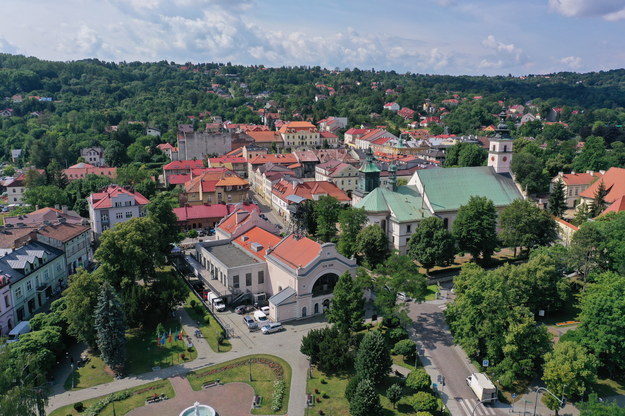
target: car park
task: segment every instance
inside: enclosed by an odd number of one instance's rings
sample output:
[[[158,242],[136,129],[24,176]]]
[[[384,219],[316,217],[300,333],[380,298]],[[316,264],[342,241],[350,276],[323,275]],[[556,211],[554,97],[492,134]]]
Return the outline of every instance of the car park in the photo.
[[[272,333],[284,331],[285,329],[280,322],[276,322],[274,323],[270,323],[262,327],[261,330],[263,334],[270,334]]]
[[[241,315],[251,311],[253,310],[253,307],[252,307],[248,305],[238,305],[234,310],[234,312]]]
[[[243,317],[243,321],[244,323],[250,331],[254,331],[259,329],[257,322],[249,315],[247,315]]]

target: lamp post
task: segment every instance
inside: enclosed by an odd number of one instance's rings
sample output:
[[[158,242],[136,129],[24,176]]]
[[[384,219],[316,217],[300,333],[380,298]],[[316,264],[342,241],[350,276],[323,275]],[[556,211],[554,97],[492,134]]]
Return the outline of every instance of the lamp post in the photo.
[[[252,372],[251,367],[252,363],[251,358],[249,361],[248,359],[249,369],[249,380],[251,383],[252,379]]]
[[[74,362],[70,363],[71,371],[72,388],[73,390],[74,388],[75,379],[74,374]]]
[[[539,387],[536,389],[535,402],[533,414],[533,416],[536,416],[537,405],[538,397],[538,393],[541,391],[545,392],[549,394],[554,398],[557,400],[561,407],[564,406],[565,402],[564,391],[567,385],[563,385],[562,393],[562,398],[559,398],[554,394],[547,389],[543,387]]]

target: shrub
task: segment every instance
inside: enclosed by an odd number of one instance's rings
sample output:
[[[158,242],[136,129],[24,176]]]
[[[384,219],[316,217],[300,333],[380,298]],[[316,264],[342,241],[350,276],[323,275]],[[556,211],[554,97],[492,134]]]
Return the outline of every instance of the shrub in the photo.
[[[419,391],[424,391],[430,388],[431,381],[430,377],[427,373],[422,367],[417,370],[410,372],[406,379],[406,386],[412,389]]]
[[[355,392],[358,385],[362,379],[362,377],[356,374],[349,380],[346,386],[344,395],[347,400],[350,401],[354,395]]]
[[[209,325],[210,325],[210,324],[212,317],[210,314],[206,314],[204,317],[205,323]]]
[[[278,380],[274,382],[274,393],[271,406],[271,411],[276,412],[281,409],[285,391],[285,382],[282,380]]]
[[[320,381],[321,384],[327,384],[327,382],[323,377]]]
[[[196,308],[195,307],[197,303],[195,299],[191,299],[189,303],[192,308]]]
[[[397,328],[392,329],[387,332],[387,337],[390,343],[390,345],[394,345],[398,342],[402,340],[404,340],[408,338],[408,333],[405,329],[401,327],[397,327]]]
[[[423,411],[427,412],[431,412],[435,411],[438,407],[438,403],[437,398],[433,395],[424,391],[420,391],[411,397],[410,402],[416,412],[420,412]]]
[[[388,317],[384,317],[382,322],[383,326],[387,327],[388,328],[396,328],[400,326],[400,321],[398,317],[393,315],[393,316]]]
[[[407,339],[403,339],[394,344],[392,351],[393,354],[398,355],[403,355],[405,359],[411,361],[415,359],[416,351],[416,343],[411,340]]]
[[[74,403],[73,408],[78,412],[82,412],[84,409],[84,404],[81,402],[76,402],[78,403]]]

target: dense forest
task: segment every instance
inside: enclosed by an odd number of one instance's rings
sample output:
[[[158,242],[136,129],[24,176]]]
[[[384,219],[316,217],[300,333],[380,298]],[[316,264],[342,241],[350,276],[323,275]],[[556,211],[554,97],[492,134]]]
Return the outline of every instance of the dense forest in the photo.
[[[385,102],[396,101],[400,106],[422,111],[424,102],[429,99],[438,108],[444,107],[441,101],[459,96],[459,105],[447,106],[449,113],[443,122],[451,133],[464,134],[478,132],[481,126],[494,123],[502,101],[507,106],[532,103],[544,117],[552,107],[562,107],[559,120],[568,124],[565,137],[600,135],[608,143],[625,140],[621,127],[625,121],[625,70],[580,74],[570,72],[522,77],[502,76],[494,77],[421,75],[358,69],[335,71],[314,67],[293,67],[271,68],[212,63],[194,65],[169,62],[105,62],[94,59],[71,62],[49,62],[30,57],[0,54],[0,110],[11,109],[0,120],[0,160],[10,160],[12,149],[23,149],[23,160],[43,169],[55,158],[63,168],[78,161],[80,148],[96,144],[105,146],[110,164],[120,166],[131,162],[146,163],[161,163],[165,160],[155,146],[164,141],[174,142],[176,124],[193,122],[201,130],[200,115],[206,112],[236,123],[261,123],[257,111],[271,102],[270,111],[280,111],[282,120],[301,118],[316,121],[328,116],[347,116],[351,126],[384,124],[394,133],[405,126],[404,119],[382,108]],[[145,136],[146,126],[158,128],[164,133],[161,138]],[[531,124],[516,135],[534,134]],[[444,126],[437,126],[431,132],[441,133]],[[323,95],[323,99],[315,100],[315,95]],[[110,126],[120,126],[112,132]]]

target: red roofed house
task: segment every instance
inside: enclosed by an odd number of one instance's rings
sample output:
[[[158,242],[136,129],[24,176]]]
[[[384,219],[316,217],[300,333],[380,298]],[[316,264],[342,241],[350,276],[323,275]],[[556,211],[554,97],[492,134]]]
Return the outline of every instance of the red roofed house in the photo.
[[[169,143],[165,143],[157,145],[157,148],[167,156],[170,160],[174,161],[178,160],[179,156],[179,151],[177,147],[175,147]]]
[[[567,208],[574,208],[580,199],[580,194],[588,188],[593,183],[598,179],[602,177],[605,172],[600,171],[600,172],[587,171],[586,173],[575,173],[565,174],[561,172],[555,177],[553,179],[551,185],[551,191],[553,191],[554,184],[559,180],[563,181],[566,204]]]
[[[322,142],[319,131],[312,123],[305,121],[295,121],[293,122],[288,122],[279,129],[285,147],[295,149],[312,149],[322,145]]]
[[[223,167],[230,170],[234,172],[238,175],[243,178],[247,178],[247,161],[245,157],[239,156],[222,156],[214,158],[208,158],[208,166],[212,168],[215,167]]]
[[[245,133],[254,140],[254,144],[258,146],[263,147],[270,149],[275,146],[277,148],[282,148],[284,144],[282,137],[279,132],[271,131],[249,131]]]
[[[220,221],[233,212],[237,210],[258,211],[259,208],[253,204],[214,204],[210,205],[206,205],[186,206],[172,209],[178,220],[177,224],[182,230],[201,229],[207,229],[216,226]]]
[[[92,174],[100,176],[104,176],[112,179],[116,179],[117,168],[113,167],[100,167],[94,166],[88,163],[80,162],[80,163],[73,165],[68,168],[63,170],[63,172],[68,180],[70,182],[75,180],[84,179],[87,175]]]
[[[279,154],[256,154],[256,156],[248,157],[248,178],[254,186],[256,183],[256,172],[259,167],[267,163],[271,163],[277,165],[288,167],[299,162],[297,158],[293,153],[283,154],[277,153]]]
[[[216,240],[223,240],[234,239],[254,227],[259,227],[269,232],[278,234],[279,230],[274,224],[265,219],[260,217],[260,213],[258,207],[253,204],[248,205],[236,204],[233,210],[216,225]],[[255,207],[252,209],[249,207]]]
[[[298,204],[304,200],[317,200],[323,196],[331,196],[336,198],[339,202],[348,204],[352,199],[333,183],[325,181],[315,181],[307,182],[294,178],[283,178],[273,186],[272,193],[272,208],[276,210],[282,218],[289,222],[291,221],[291,211],[289,207],[295,204]]]
[[[400,106],[395,102],[391,102],[384,104],[383,109],[391,111],[396,112],[400,110]]]
[[[320,131],[320,137],[323,145],[325,148],[327,143],[327,147],[333,148],[337,148],[339,143],[339,140],[337,135],[331,132],[327,131]]]
[[[341,274],[348,271],[353,277],[356,269],[356,261],[340,255],[333,243],[320,244],[308,238],[291,235],[283,238],[262,227],[250,223],[239,232],[225,239],[198,243],[195,248],[197,261],[190,260],[197,276],[215,293],[224,299],[229,306],[234,307],[244,303],[254,303],[269,300],[269,317],[273,322],[294,320],[321,314],[330,306],[334,288]],[[229,220],[236,219],[238,212],[230,215]]]
[[[400,110],[399,110],[397,114],[402,117],[406,120],[412,120],[415,114],[415,111],[409,108],[405,107]]]
[[[116,185],[110,185],[101,192],[91,194],[87,199],[89,207],[89,214],[93,233],[97,236],[101,234],[105,230],[113,228],[116,224],[126,222],[133,218],[144,217],[147,212],[146,207],[150,201],[138,192],[134,192],[127,188]]]
[[[625,195],[625,169],[621,168],[612,167],[605,172],[602,178],[596,181],[579,195],[584,203],[591,204],[597,191],[597,190],[602,182],[607,193],[604,199],[606,203],[611,205],[617,203],[620,198]]]
[[[198,205],[218,203],[232,203],[247,202],[249,199],[249,183],[230,170],[223,168],[207,168],[204,172],[188,181],[184,186],[184,191],[180,196],[181,205]]]
[[[361,137],[363,136],[371,130],[367,129],[363,129],[349,128],[344,134],[344,143],[349,146],[355,146],[356,140]]]
[[[204,164],[202,160],[177,160],[169,163],[163,166],[163,174],[165,185],[170,185],[170,176],[175,175],[190,175],[193,169],[200,169],[204,168]]]
[[[27,170],[23,170],[25,171],[15,176],[13,180],[6,184],[7,192],[7,200],[9,204],[23,204],[23,195],[25,191],[26,185]],[[45,171],[42,169],[36,169],[40,175],[44,175]]]
[[[350,195],[357,187],[358,173],[358,169],[352,165],[336,160],[330,160],[330,161],[320,164],[315,167],[315,180],[319,182],[322,181],[332,182],[340,189]]]

